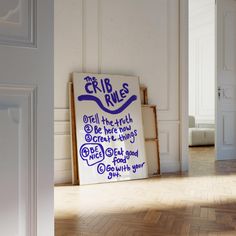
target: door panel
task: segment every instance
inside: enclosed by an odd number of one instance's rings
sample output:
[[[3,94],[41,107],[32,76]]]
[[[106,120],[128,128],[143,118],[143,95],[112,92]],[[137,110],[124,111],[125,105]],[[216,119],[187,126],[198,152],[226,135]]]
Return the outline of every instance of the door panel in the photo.
[[[235,117],[236,113],[234,112],[225,112],[221,115],[223,115],[223,144],[226,145],[234,145],[236,144],[235,139],[235,134],[236,136],[235,130],[236,132],[235,127],[236,126],[235,123],[236,122]]]
[[[0,40],[1,44],[12,45],[31,46],[35,46],[36,41],[36,24],[35,26],[36,20],[36,4],[37,4],[36,0],[9,0],[11,1],[2,0],[0,3]]]
[[[49,236],[54,234],[53,229],[54,222],[53,209],[53,0],[1,0],[0,3],[0,186],[1,190],[0,201],[0,235],[34,236],[39,235],[45,235]]]
[[[217,22],[217,64],[216,68],[217,76],[217,88],[218,92],[217,99],[217,117],[216,126],[217,124],[216,146],[217,160],[236,159],[236,27],[235,29],[236,21],[236,0],[217,0],[217,12],[216,16]]]
[[[32,104],[35,102],[35,88],[17,87],[2,86],[0,89],[0,99],[1,103],[0,108],[0,148],[1,152],[0,159],[0,185],[2,189],[0,196],[1,211],[0,218],[0,229],[1,235],[36,235],[36,229],[30,226],[36,225],[36,211],[35,207],[36,201],[36,158],[34,144],[35,138],[33,130],[35,126],[35,115]]]
[[[19,193],[17,180],[18,178],[18,166],[12,164],[19,161],[18,157],[19,145],[19,141],[18,137],[19,131],[19,123],[15,122],[13,117],[11,117],[11,109],[0,109],[0,121],[1,119],[0,128],[0,134],[4,133],[6,137],[0,136],[0,150],[3,150],[0,156],[4,156],[4,160],[1,160],[0,171],[0,186],[6,186],[2,192],[1,190],[0,202],[11,202],[11,205],[5,204],[1,209],[5,214],[0,214],[1,233],[4,235],[16,235],[20,232],[19,225],[19,203],[18,205]],[[12,148],[5,149],[6,146],[11,146]],[[24,231],[25,229],[21,231],[21,236]],[[11,227],[9,227],[9,222],[11,222]]]

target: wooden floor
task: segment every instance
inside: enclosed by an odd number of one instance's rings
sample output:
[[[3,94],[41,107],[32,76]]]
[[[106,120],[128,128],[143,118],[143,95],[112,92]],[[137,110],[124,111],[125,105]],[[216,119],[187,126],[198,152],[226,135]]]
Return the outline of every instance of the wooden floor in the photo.
[[[194,148],[190,149],[191,162],[190,163],[190,170],[188,175],[167,175],[157,178],[134,181],[76,187],[69,186],[55,187],[55,235],[60,236],[97,235],[102,236],[109,235],[114,236],[118,235],[137,236],[148,235],[152,236],[165,235],[207,235],[211,236],[218,235],[230,236],[236,235],[236,161],[228,161],[214,162],[214,148]]]

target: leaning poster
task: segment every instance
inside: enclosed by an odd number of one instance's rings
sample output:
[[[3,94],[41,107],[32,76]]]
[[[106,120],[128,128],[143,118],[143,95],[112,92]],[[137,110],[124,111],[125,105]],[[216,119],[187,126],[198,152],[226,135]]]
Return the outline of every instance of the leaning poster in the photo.
[[[76,119],[76,133],[80,185],[86,184],[110,182],[146,178],[148,175],[145,151],[141,108],[139,82],[138,77],[111,75],[96,74],[74,73],[73,78]]]

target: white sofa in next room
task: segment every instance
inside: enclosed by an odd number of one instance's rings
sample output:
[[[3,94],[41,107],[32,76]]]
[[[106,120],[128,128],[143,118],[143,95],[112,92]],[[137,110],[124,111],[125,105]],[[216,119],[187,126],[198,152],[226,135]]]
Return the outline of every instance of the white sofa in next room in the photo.
[[[193,116],[189,116],[189,146],[199,146],[210,145],[214,145],[215,141],[215,129],[213,128],[200,128],[196,127],[195,119]]]

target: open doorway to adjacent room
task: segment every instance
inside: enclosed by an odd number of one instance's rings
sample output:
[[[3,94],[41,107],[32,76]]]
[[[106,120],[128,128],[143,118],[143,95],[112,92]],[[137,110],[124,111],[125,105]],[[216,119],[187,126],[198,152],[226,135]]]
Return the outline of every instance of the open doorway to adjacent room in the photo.
[[[207,167],[205,171],[209,172],[209,165],[213,164],[215,160],[215,112],[215,85],[216,81],[215,72],[215,36],[215,0],[189,0],[189,81],[189,152],[191,173],[194,173],[195,166],[199,166],[200,161],[202,168]]]

